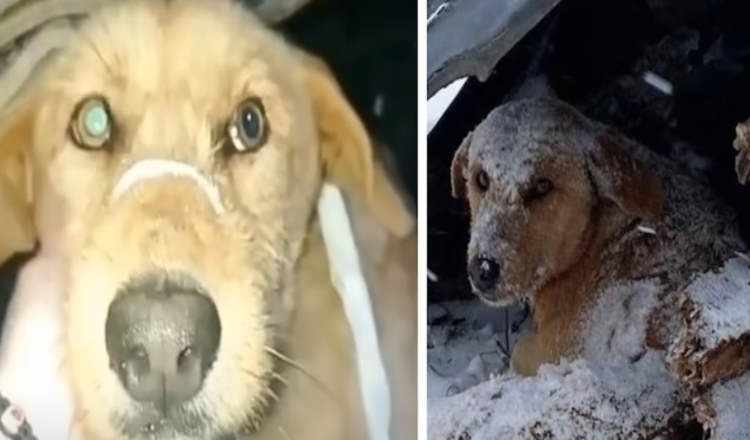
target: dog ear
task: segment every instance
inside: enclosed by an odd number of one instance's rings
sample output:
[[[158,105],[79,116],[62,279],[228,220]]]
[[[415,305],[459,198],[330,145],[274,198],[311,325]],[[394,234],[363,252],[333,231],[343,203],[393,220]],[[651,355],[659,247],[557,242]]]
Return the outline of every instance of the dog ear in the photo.
[[[663,209],[665,196],[662,185],[658,177],[642,163],[624,151],[610,134],[604,133],[597,136],[597,148],[588,156],[589,169],[595,184],[600,195],[616,203],[622,211],[629,215],[648,220],[654,220],[660,216]]]
[[[454,198],[459,198],[465,196],[465,182],[464,171],[468,164],[468,150],[473,132],[469,132],[463,140],[459,147],[454,154],[451,166],[451,180],[452,194]]]
[[[13,105],[0,113],[0,211],[2,215],[0,219],[0,265],[16,253],[27,252],[34,249],[36,241],[36,229],[34,225],[32,210],[31,172],[27,151],[30,146],[32,134],[33,114],[31,105]]]
[[[306,83],[311,96],[321,150],[324,178],[345,191],[352,191],[354,195],[364,200],[369,208],[378,219],[390,232],[398,237],[403,237],[410,233],[414,226],[415,220],[379,162],[375,160],[372,142],[366,128],[354,109],[349,103],[333,74],[321,60],[306,54],[302,54]]]

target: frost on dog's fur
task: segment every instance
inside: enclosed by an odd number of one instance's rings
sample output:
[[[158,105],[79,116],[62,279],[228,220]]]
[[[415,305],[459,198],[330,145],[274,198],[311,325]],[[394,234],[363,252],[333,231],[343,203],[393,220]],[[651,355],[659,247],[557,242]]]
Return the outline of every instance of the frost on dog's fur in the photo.
[[[522,336],[512,357],[521,359],[519,373],[534,374],[536,365],[583,358],[594,381],[625,387],[631,382],[649,389],[664,387],[671,389],[670,399],[659,399],[661,411],[676,414],[685,396],[685,381],[668,375],[667,351],[689,325],[680,308],[680,295],[697,274],[713,271],[746,247],[737,230],[735,215],[712,191],[693,180],[675,164],[606,126],[590,120],[568,105],[553,99],[531,99],[506,104],[493,111],[464,141],[455,153],[452,174],[454,195],[468,198],[472,213],[470,257],[482,247],[502,261],[500,285],[504,291],[520,287],[501,279],[510,273],[535,274],[524,278],[526,284],[514,295],[531,297],[537,329]],[[550,418],[548,414],[530,413],[535,417],[516,420],[504,415],[518,403],[504,401],[511,394],[486,391],[497,383],[489,381],[468,391],[488,400],[477,404],[506,409],[488,412],[464,411],[451,416],[448,409],[430,411],[431,429],[439,429],[450,416],[455,423],[492,425],[497,420],[510,436]],[[648,436],[666,427],[668,417],[661,417],[642,431],[630,431],[631,419],[600,425],[602,438]],[[530,179],[540,174],[549,177],[564,190],[532,204],[519,198]],[[738,288],[727,288],[727,283],[714,278],[705,280],[712,288],[701,287],[701,292],[722,292],[726,301],[711,298],[711,302],[749,310]],[[539,377],[502,379],[509,389],[524,385],[535,388],[547,386],[549,367],[542,366]],[[582,244],[588,247],[580,254],[559,261],[568,261],[563,267],[543,255]],[[577,409],[578,397],[562,383],[559,393],[544,398]],[[622,401],[628,415],[649,418],[649,410],[636,398]],[[484,194],[474,181],[478,169],[488,173],[490,184]],[[461,408],[470,404],[457,395],[438,408]],[[639,372],[617,379],[606,371]],[[591,399],[606,399],[607,391],[600,388]],[[595,247],[585,244],[591,236],[600,238]],[[688,338],[688,351],[701,345]],[[719,328],[734,329],[738,326],[718,322]],[[730,286],[747,276],[738,272]],[[492,431],[477,427],[475,433],[486,432],[490,439]],[[459,430],[450,434],[462,438]],[[534,395],[529,389],[521,395]],[[475,438],[468,432],[463,438]]]

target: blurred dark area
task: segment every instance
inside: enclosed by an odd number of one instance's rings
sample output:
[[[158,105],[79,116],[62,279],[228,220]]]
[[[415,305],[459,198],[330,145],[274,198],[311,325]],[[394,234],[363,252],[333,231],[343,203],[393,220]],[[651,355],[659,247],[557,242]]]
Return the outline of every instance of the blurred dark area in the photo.
[[[471,297],[466,275],[465,260],[469,223],[467,203],[451,198],[449,172],[453,154],[466,134],[528,78],[541,74],[559,97],[575,105],[591,118],[610,124],[654,150],[675,160],[697,179],[709,185],[736,210],[745,240],[750,239],[750,189],[739,185],[734,170],[734,151],[732,147],[736,124],[750,117],[750,27],[746,24],[750,13],[750,0],[564,0],[497,64],[491,77],[483,84],[471,77],[428,136],[428,267],[439,279],[429,284],[429,302]],[[645,72],[653,72],[673,85],[673,95],[664,94],[642,80]]]
[[[324,59],[336,74],[345,92],[372,134],[392,152],[401,178],[413,202],[417,195],[417,35],[417,4],[398,0],[369,1],[365,0],[314,0],[278,27],[292,42]]]

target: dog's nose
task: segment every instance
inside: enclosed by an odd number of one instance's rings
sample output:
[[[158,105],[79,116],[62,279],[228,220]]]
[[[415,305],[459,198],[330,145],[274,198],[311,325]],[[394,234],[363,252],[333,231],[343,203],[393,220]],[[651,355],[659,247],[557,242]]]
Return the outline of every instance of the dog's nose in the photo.
[[[489,293],[493,291],[497,284],[500,274],[499,264],[495,260],[484,258],[473,258],[469,265],[469,275],[474,286],[482,293]]]
[[[127,286],[119,292],[117,298],[111,303],[105,325],[106,344],[111,366],[118,375],[127,393],[136,401],[152,403],[158,410],[165,412],[195,396],[201,389],[206,375],[217,355],[221,334],[220,319],[214,302],[195,288],[186,287],[186,283],[174,283],[162,281],[157,283],[138,283]]]

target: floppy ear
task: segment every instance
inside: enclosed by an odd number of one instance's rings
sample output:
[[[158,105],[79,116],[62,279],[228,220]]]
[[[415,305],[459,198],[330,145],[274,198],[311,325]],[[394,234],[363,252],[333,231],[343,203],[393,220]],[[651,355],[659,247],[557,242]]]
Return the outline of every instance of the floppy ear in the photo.
[[[414,226],[415,221],[381,164],[375,160],[371,138],[356,112],[349,103],[331,71],[321,60],[303,53],[301,57],[305,71],[305,77],[312,99],[321,151],[324,177],[328,181],[363,200],[378,219],[391,233],[399,237],[403,237],[410,233]]]
[[[451,166],[451,180],[452,194],[454,198],[459,198],[465,195],[465,182],[464,171],[468,163],[468,149],[473,132],[468,133],[454,154]]]
[[[662,185],[658,177],[642,163],[623,150],[611,135],[604,133],[597,137],[597,146],[587,159],[592,178],[601,196],[616,203],[622,211],[631,216],[648,220],[654,220],[660,216],[663,209],[665,196]]]
[[[16,106],[0,113],[0,265],[16,253],[26,252],[34,249],[36,238],[36,230],[34,226],[31,205],[31,200],[30,165],[26,151],[31,141],[32,127],[32,112],[30,107]]]

